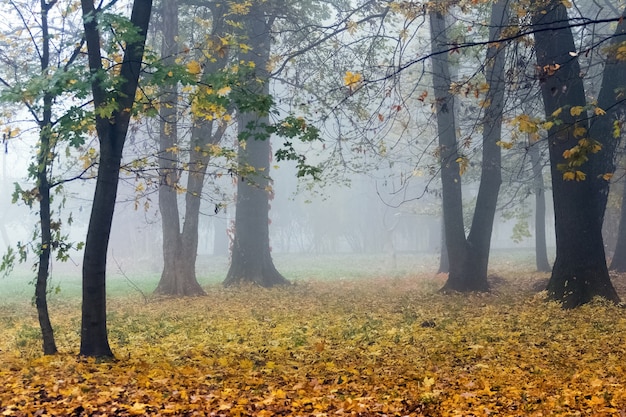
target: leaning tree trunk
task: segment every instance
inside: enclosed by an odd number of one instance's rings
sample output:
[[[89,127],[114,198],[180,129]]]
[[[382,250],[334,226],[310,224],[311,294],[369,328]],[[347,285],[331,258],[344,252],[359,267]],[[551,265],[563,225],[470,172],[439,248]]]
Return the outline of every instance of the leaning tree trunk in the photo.
[[[553,126],[548,133],[555,217],[556,247],[556,258],[547,290],[550,298],[561,302],[564,308],[573,308],[588,302],[596,295],[618,302],[619,298],[611,283],[606,264],[602,232],[602,223],[597,204],[598,190],[597,182],[592,179],[597,156],[592,154],[584,165],[571,168],[575,172],[565,177],[563,167],[568,167],[568,160],[563,157],[585,137],[588,126],[586,112],[579,115],[569,109],[587,105],[577,57],[572,57],[570,53],[576,51],[566,9],[562,2],[554,0],[534,11],[533,20],[537,65],[540,70],[541,86],[546,116],[550,118],[560,109],[559,117],[561,124]],[[572,175],[581,181],[570,180]],[[580,127],[587,129],[582,135]],[[583,180],[585,174],[588,180]]]
[[[536,265],[537,271],[544,272],[549,272],[551,269],[547,254],[546,233],[546,213],[545,190],[543,175],[542,163],[538,146],[539,142],[530,145],[528,150],[533,174],[533,187],[535,195],[535,247]]]
[[[130,21],[137,29],[137,36],[128,41],[119,74],[119,86],[113,91],[107,91],[101,79],[103,71],[98,17],[92,0],[81,0],[83,19],[88,53],[89,66],[92,77],[92,90],[95,109],[108,105],[112,94],[118,104],[118,108],[108,117],[96,114],[96,128],[100,145],[100,151],[97,180],[84,251],[83,270],[81,341],[80,354],[85,356],[100,357],[114,357],[108,342],[106,314],[106,267],[107,253],[116,199],[122,153],[128,130],[132,108],[136,93],[152,6],[152,0],[134,0]]]
[[[269,203],[271,183],[269,176],[271,153],[270,139],[265,132],[264,126],[269,125],[269,115],[243,112],[238,114],[238,123],[240,134],[239,158],[240,166],[248,166],[253,172],[245,178],[240,176],[237,187],[235,222],[235,230],[230,267],[223,285],[230,285],[248,282],[267,287],[289,283],[276,269],[272,259],[269,238]],[[269,94],[269,75],[266,69],[270,58],[270,49],[271,43],[270,30],[271,26],[259,4],[255,2],[246,17],[248,40],[252,50],[241,55],[241,60],[253,62],[256,73],[251,77],[249,88],[256,94]],[[260,87],[257,79],[262,79],[263,83]],[[255,138],[255,134],[265,139]]]

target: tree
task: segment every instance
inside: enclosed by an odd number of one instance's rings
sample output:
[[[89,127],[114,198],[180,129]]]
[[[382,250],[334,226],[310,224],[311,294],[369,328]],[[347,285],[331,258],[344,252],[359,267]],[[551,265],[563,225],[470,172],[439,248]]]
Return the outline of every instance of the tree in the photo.
[[[269,204],[271,184],[269,176],[271,149],[271,144],[265,128],[270,125],[269,113],[251,111],[240,107],[237,118],[240,144],[238,153],[240,164],[249,166],[253,172],[246,178],[239,178],[237,185],[235,224],[235,231],[230,268],[224,281],[225,286],[249,282],[265,287],[289,283],[276,269],[272,260],[269,239]],[[267,16],[260,2],[254,1],[247,14],[245,28],[250,50],[241,54],[240,59],[254,64],[255,72],[248,81],[247,88],[254,94],[269,95],[269,75],[267,68],[270,58],[271,39],[270,32],[273,20]]]
[[[605,142],[613,136],[589,136],[587,104],[582,78],[566,7],[560,1],[549,1],[545,3],[535,3],[532,18],[537,62],[546,117],[555,121],[548,131],[548,137],[555,216],[556,246],[556,258],[547,290],[550,298],[561,302],[564,308],[573,308],[588,302],[596,295],[617,302],[619,298],[610,280],[606,263],[602,233],[602,223],[608,187],[605,177],[607,164],[612,164],[611,146]],[[605,80],[609,77],[622,78],[610,72],[606,66],[600,98],[605,94],[615,98],[615,90],[606,91]],[[618,29],[624,24],[620,21]]]
[[[201,198],[209,160],[217,154],[214,150],[225,132],[227,125],[225,119],[215,118],[209,113],[203,113],[206,109],[197,109],[191,116],[193,120],[189,150],[189,158],[185,191],[185,210],[184,221],[181,231],[178,204],[180,173],[180,162],[178,156],[181,144],[177,141],[177,109],[178,95],[175,85],[164,88],[160,109],[159,207],[162,215],[164,266],[160,281],[155,291],[160,294],[190,296],[205,294],[197,280],[195,268],[198,243],[198,228]],[[210,57],[204,64],[202,85],[212,85],[214,90],[219,90],[219,85],[215,85],[216,79],[226,67],[228,55],[221,40],[226,38],[224,17],[226,5],[220,2],[208,2],[207,6],[211,11],[212,32],[206,41],[207,45],[203,48],[204,54]],[[163,36],[162,56],[165,66],[174,65],[178,52],[178,3],[174,1],[163,1],[162,15],[164,31]],[[202,100],[202,86],[196,100]]]
[[[545,272],[551,271],[551,267],[547,255],[546,232],[546,213],[545,190],[543,175],[543,162],[538,147],[540,142],[530,143],[528,150],[533,176],[533,189],[535,196],[535,249],[536,267],[538,271]]]
[[[103,24],[103,10],[95,8],[92,0],[81,0],[83,18],[95,112],[95,124],[100,146],[98,174],[86,239],[83,266],[82,314],[80,354],[85,356],[114,357],[108,342],[106,319],[106,271],[107,251],[115,205],[122,154],[127,134],[139,79],[153,0],[134,0],[132,7],[130,21],[117,29],[125,29],[123,55],[118,74],[108,74],[103,66],[101,24]]]
[[[39,224],[34,236],[39,239],[39,244],[18,244],[19,260],[25,262],[30,246],[37,254],[35,288],[35,301],[42,337],[44,354],[55,354],[57,349],[48,310],[47,296],[51,262],[54,252],[58,260],[67,260],[68,251],[75,247],[62,232],[62,220],[52,209],[53,195],[51,191],[56,188],[60,194],[64,182],[71,181],[71,178],[58,178],[53,171],[53,167],[60,165],[59,148],[67,146],[69,150],[83,143],[85,114],[79,107],[65,106],[59,102],[71,101],[70,97],[85,98],[85,84],[79,81],[82,75],[80,67],[74,65],[79,58],[83,42],[72,26],[63,4],[53,1],[39,1],[39,10],[32,5],[10,2],[10,9],[5,13],[16,17],[27,33],[27,45],[19,43],[22,30],[9,31],[3,39],[7,44],[3,45],[5,51],[21,49],[34,52],[33,56],[19,57],[4,53],[2,58],[7,67],[0,79],[3,89],[0,95],[1,102],[20,105],[31,115],[38,132],[38,141],[35,147],[36,154],[28,170],[29,179],[34,180],[34,188],[25,190],[17,184],[13,199],[22,201],[30,207],[38,205]],[[0,269],[10,268],[15,257],[9,249]],[[37,36],[32,21],[36,21],[40,32]],[[38,62],[38,68],[30,69],[34,62]],[[10,116],[6,124],[14,123]],[[4,138],[11,135],[10,127]],[[66,221],[71,224],[71,214]]]
[[[485,110],[483,120],[483,155],[480,185],[470,232],[466,239],[463,221],[463,208],[461,184],[461,175],[468,162],[465,157],[459,155],[456,134],[456,127],[454,111],[454,97],[450,89],[451,80],[447,53],[449,48],[446,32],[445,13],[440,9],[430,10],[433,74],[433,83],[435,95],[441,165],[444,227],[449,263],[449,275],[442,291],[487,291],[489,287],[487,280],[487,273],[491,236],[501,178],[500,167],[501,163],[500,142],[504,93],[504,45],[496,42],[501,38],[503,28],[508,24],[508,5],[504,0],[493,3],[489,35],[490,44],[487,50],[486,63],[486,81],[489,86],[485,100]]]

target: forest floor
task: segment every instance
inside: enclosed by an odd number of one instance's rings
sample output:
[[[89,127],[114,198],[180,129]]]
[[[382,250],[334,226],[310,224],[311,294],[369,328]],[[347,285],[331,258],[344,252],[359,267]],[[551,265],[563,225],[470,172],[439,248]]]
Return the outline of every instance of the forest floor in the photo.
[[[488,416],[580,416],[626,416],[626,310],[599,300],[575,310],[565,311],[536,290],[549,276],[512,266],[498,269],[491,294],[445,295],[437,293],[446,276],[429,273],[304,280],[286,288],[264,289],[253,287],[226,289],[216,283],[205,286],[208,296],[189,299],[154,298],[150,296],[113,294],[109,299],[109,337],[117,361],[99,361],[79,357],[80,301],[77,296],[52,296],[50,310],[60,355],[42,357],[35,310],[27,299],[0,299],[0,414],[11,416],[124,416],[128,415],[215,416]],[[626,298],[626,277],[614,277],[621,296]]]

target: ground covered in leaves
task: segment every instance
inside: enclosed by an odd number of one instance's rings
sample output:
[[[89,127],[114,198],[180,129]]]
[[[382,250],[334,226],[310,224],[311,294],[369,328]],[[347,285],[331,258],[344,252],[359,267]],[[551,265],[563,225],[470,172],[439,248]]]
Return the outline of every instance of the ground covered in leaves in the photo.
[[[123,416],[127,415],[180,416],[338,416],[465,416],[626,415],[626,321],[624,309],[598,301],[571,312],[545,300],[543,294],[531,291],[532,278],[520,284],[511,277],[498,280],[492,295],[441,295],[436,292],[443,278],[404,277],[400,278],[302,282],[287,288],[272,289],[208,287],[208,296],[194,299],[149,299],[146,303],[136,295],[110,301],[109,337],[118,360],[103,362],[78,357],[80,315],[76,300],[56,300],[50,308],[61,354],[42,358],[34,308],[29,305],[6,304],[0,306],[0,414],[12,416]]]

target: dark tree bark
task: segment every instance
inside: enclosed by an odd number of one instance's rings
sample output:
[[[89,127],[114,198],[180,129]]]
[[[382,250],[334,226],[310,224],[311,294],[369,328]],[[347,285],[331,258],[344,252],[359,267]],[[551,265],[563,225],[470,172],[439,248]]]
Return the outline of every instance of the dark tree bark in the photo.
[[[132,107],[134,103],[153,0],[135,0],[132,7],[131,22],[136,27],[139,36],[127,42],[119,76],[119,87],[113,91],[107,91],[102,82],[103,73],[98,12],[95,10],[93,0],[81,0],[92,87],[94,107],[97,109],[108,104],[114,98],[118,105],[109,118],[96,114],[96,129],[100,145],[100,153],[96,186],[86,240],[83,265],[82,315],[80,355],[102,357],[114,357],[108,342],[106,316],[106,267],[107,253],[116,198],[122,153],[129,125]]]
[[[543,177],[543,173],[542,162],[538,146],[539,142],[531,144],[528,151],[532,168],[533,176],[533,188],[535,196],[535,244],[536,266],[537,270],[541,272],[549,272],[551,269],[547,254],[546,233],[546,214],[545,187]]]
[[[445,17],[440,11],[430,11],[430,23],[432,50],[432,69],[439,141],[442,187],[442,204],[444,228],[444,239],[447,249],[449,264],[449,280],[457,281],[463,274],[463,268],[467,254],[467,244],[464,227],[461,182],[457,160],[459,156],[457,150],[456,125],[454,111],[454,97],[450,91],[451,78],[447,50],[448,42]]]
[[[53,94],[46,92],[43,97],[43,110],[42,117],[39,123],[39,135],[40,141],[37,159],[37,185],[39,193],[40,240],[39,258],[35,290],[35,301],[42,337],[43,352],[47,355],[53,354],[57,352],[54,334],[49,315],[47,300],[47,291],[51,253],[52,249],[50,184],[48,179],[50,163],[49,156],[51,152],[52,120],[52,107],[54,98]],[[41,16],[42,40],[41,63],[42,72],[46,71],[50,64],[50,38],[48,24],[48,11],[53,5],[41,0]]]
[[[240,133],[244,133],[249,138],[240,142],[238,158],[241,166],[247,165],[254,169],[254,174],[246,178],[240,178],[237,184],[237,192],[235,222],[235,231],[230,268],[224,282],[225,286],[244,283],[253,283],[265,287],[288,284],[287,280],[276,270],[272,259],[269,238],[269,203],[271,182],[269,178],[271,151],[270,139],[255,139],[256,132],[262,137],[267,136],[263,126],[269,125],[269,115],[241,111],[238,115],[238,125]],[[269,75],[266,68],[270,58],[271,37],[270,32],[272,21],[266,17],[263,8],[255,1],[246,17],[246,30],[250,51],[241,55],[241,60],[255,62],[255,72],[249,83],[250,92],[258,94],[269,94]],[[260,86],[256,78],[264,81]]]
[[[605,67],[601,89],[598,99],[598,106],[606,111],[606,115],[597,115],[592,119],[590,129],[592,137],[602,143],[603,153],[607,156],[601,159],[599,166],[595,174],[600,183],[600,204],[605,206],[608,195],[608,182],[599,179],[606,173],[613,173],[615,169],[614,157],[618,140],[613,134],[613,123],[624,119],[626,112],[626,105],[624,97],[626,90],[626,61],[617,58],[617,52],[616,48],[626,40],[626,8],[622,14],[622,18],[619,22],[611,42]],[[611,264],[609,269],[619,272],[626,272],[626,181],[622,198],[620,221],[616,245]],[[604,216],[604,206],[598,208]]]
[[[453,103],[449,90],[450,78],[446,55],[440,53],[433,58],[433,74],[436,100],[438,104],[437,114],[442,160],[442,177],[444,204],[444,220],[450,268],[448,279],[442,291],[489,291],[487,273],[491,238],[501,179],[501,150],[497,143],[501,138],[502,112],[505,86],[504,73],[505,58],[503,44],[491,43],[487,50],[486,63],[486,80],[490,87],[485,98],[486,106],[483,121],[483,148],[480,185],[470,231],[466,239],[463,224],[461,182],[458,167],[456,163],[457,158]],[[492,42],[500,39],[502,30],[508,23],[508,2],[498,1],[493,4],[489,38]],[[444,20],[440,13],[431,12],[431,27],[434,53],[448,48]]]
[[[210,153],[207,147],[219,143],[226,129],[226,123],[203,120],[203,115],[195,115],[190,145],[184,219],[181,232],[176,185],[180,182],[177,156],[173,150],[177,147],[176,116],[177,91],[173,87],[164,92],[163,100],[172,103],[168,106],[161,106],[160,151],[164,157],[160,161],[160,170],[161,182],[159,190],[159,203],[163,224],[163,246],[164,266],[160,281],[155,291],[158,294],[181,296],[191,296],[206,295],[198,282],[195,269],[197,256],[200,207],[206,173],[210,157]],[[162,56],[171,58],[172,63],[178,50],[176,39],[178,35],[177,1],[164,2],[164,42],[162,50]],[[225,6],[214,2],[211,10],[213,15],[212,39],[218,39],[224,35],[224,18]],[[217,56],[214,61],[207,62],[204,69],[205,76],[221,70],[226,66],[227,56]]]
[[[600,209],[598,182],[592,179],[599,155],[590,155],[589,160],[577,169],[586,174],[588,181],[566,181],[563,170],[558,168],[568,163],[563,154],[578,144],[581,137],[575,131],[576,127],[588,128],[586,112],[576,117],[570,111],[571,107],[587,105],[577,57],[572,57],[570,53],[576,51],[566,9],[562,2],[554,0],[544,3],[533,13],[533,24],[535,31],[535,44],[538,67],[541,71],[541,87],[546,116],[550,117],[558,109],[562,109],[559,117],[562,124],[551,128],[548,135],[555,217],[556,245],[556,258],[547,290],[550,298],[561,302],[564,308],[573,308],[588,302],[596,295],[618,302],[619,298],[611,283],[606,264],[602,232],[602,217]]]

